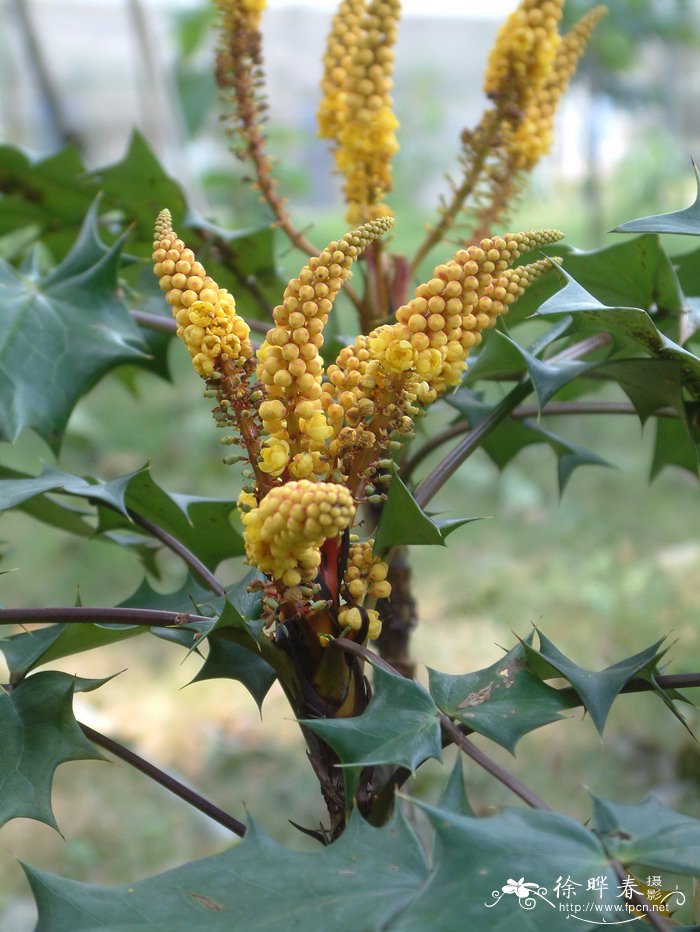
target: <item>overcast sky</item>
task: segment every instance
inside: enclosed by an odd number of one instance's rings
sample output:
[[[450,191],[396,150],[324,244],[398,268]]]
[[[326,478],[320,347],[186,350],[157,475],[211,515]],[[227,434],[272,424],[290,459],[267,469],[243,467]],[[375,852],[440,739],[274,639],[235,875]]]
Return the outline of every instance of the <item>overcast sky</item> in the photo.
[[[471,0],[403,0],[402,7],[406,15],[422,14],[430,16],[458,16],[468,18],[478,17],[483,19],[485,14],[484,5]],[[268,5],[270,9],[286,7],[311,7],[326,11],[333,9],[338,5],[330,0],[269,0]],[[506,15],[514,9],[517,4],[516,0],[489,0],[488,7],[488,15],[497,18]]]

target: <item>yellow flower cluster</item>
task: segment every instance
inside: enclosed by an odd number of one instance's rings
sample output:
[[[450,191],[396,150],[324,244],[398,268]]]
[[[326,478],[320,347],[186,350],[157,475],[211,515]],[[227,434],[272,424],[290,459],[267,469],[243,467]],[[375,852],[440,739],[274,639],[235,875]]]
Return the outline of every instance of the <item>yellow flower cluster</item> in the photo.
[[[350,526],[354,518],[356,507],[350,491],[343,485],[300,480],[290,482],[272,489],[259,504],[243,514],[246,552],[249,561],[263,572],[287,586],[297,586],[301,582],[315,579],[321,560],[320,549],[326,540],[335,538]],[[248,498],[246,504],[253,504]]]
[[[376,599],[388,598],[391,593],[391,584],[387,581],[388,571],[388,564],[373,552],[374,539],[351,544],[344,579],[348,592],[355,602],[361,604],[367,595],[371,598]]]
[[[360,631],[363,623],[362,613],[359,608],[352,606],[342,606],[339,612],[338,619],[341,628],[348,628],[355,631]],[[366,609],[369,623],[367,634],[367,639],[374,640],[380,636],[382,628],[382,623],[378,611],[371,609]]]
[[[352,264],[369,244],[373,242],[393,224],[392,218],[382,218],[366,224],[327,246],[319,256],[311,258],[296,278],[291,281],[285,290],[282,303],[273,310],[275,326],[269,330],[265,341],[257,352],[258,362],[257,375],[266,392],[266,398],[259,410],[265,432],[269,435],[261,454],[260,469],[275,476],[281,475],[289,462],[291,474],[298,479],[329,473],[323,458],[327,441],[334,433],[327,423],[321,402],[321,379],[323,368],[318,349],[323,345],[323,330],[334,301],[343,282],[348,278]]]
[[[195,370],[205,379],[217,378],[217,366],[225,362],[251,358],[253,354],[248,325],[236,314],[234,297],[225,289],[220,288],[173,230],[171,214],[168,210],[162,210],[156,222],[153,253],[154,271],[170,305],[178,326],[177,334],[184,342],[192,358]]]
[[[524,111],[529,101],[536,93],[551,72],[560,39],[558,32],[558,26],[562,16],[563,0],[524,0],[508,18],[499,31],[488,60],[484,83],[484,91],[490,97],[504,99]]]
[[[348,207],[348,222],[355,223],[390,215],[390,209],[381,201],[392,186],[390,161],[398,148],[395,132],[399,124],[393,112],[391,95],[394,52],[401,0],[370,0],[366,3],[343,3],[331,29],[326,56],[326,67],[323,84],[324,98],[319,109],[319,134],[338,143],[335,152],[336,164],[345,178],[345,196]],[[349,40],[346,52],[342,47],[345,39]]]
[[[332,22],[323,60],[323,74],[321,82],[322,98],[317,112],[318,132],[320,137],[338,142],[340,133],[346,119],[347,86],[353,57],[361,31],[361,22],[366,0],[342,0]]]
[[[605,6],[599,5],[590,10],[560,41],[553,66],[547,78],[531,99],[523,117],[509,141],[513,168],[520,170],[531,170],[549,150],[552,144],[555,114],[560,101],[570,82],[595,28],[608,10]]]
[[[558,241],[563,235],[554,229],[483,239],[480,244],[457,252],[450,262],[436,267],[430,280],[417,288],[414,298],[396,312],[396,323],[378,328],[367,336],[359,336],[352,347],[343,348],[334,365],[328,367],[328,380],[323,386],[322,403],[337,436],[336,448],[357,446],[357,433],[353,435],[351,445],[344,441],[344,421],[353,428],[364,421],[363,431],[369,431],[382,444],[391,432],[407,433],[413,429],[412,417],[419,412],[415,404],[427,404],[448,387],[459,383],[469,350],[481,342],[481,331],[494,325],[497,319],[523,292],[529,283],[551,267],[548,258],[512,270],[507,267],[518,257],[544,244]]]

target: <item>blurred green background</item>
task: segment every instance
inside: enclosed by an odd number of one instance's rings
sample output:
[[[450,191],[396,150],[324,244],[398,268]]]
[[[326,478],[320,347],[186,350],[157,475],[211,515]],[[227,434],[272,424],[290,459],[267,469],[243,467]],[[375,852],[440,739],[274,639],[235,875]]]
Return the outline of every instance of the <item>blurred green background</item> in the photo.
[[[539,447],[525,451],[502,475],[478,452],[435,503],[456,513],[489,517],[454,534],[447,550],[415,549],[413,559],[421,622],[414,639],[420,664],[457,674],[489,665],[534,623],[579,664],[599,670],[669,634],[674,672],[700,670],[700,509],[696,480],[670,469],[648,484],[652,426],[643,433],[635,417],[547,420],[547,426],[608,459],[617,469],[588,468],[578,471],[559,502],[553,456]],[[4,141],[44,154],[74,140],[90,168],[120,157],[135,124],[206,216],[238,229],[266,222],[267,214],[243,180],[248,171],[228,154],[210,70],[214,43],[210,11],[198,4],[7,0],[0,8],[0,127]],[[510,228],[559,227],[575,246],[591,248],[614,240],[604,231],[631,217],[685,206],[693,197],[689,155],[700,150],[700,60],[698,3],[618,0],[561,114],[558,141],[514,211]],[[264,704],[262,724],[251,698],[235,683],[211,680],[185,688],[199,662],[161,640],[142,638],[60,663],[69,673],[97,676],[126,671],[98,692],[78,696],[76,716],[185,779],[239,817],[247,809],[277,839],[300,847],[309,844],[286,820],[313,825],[323,813],[297,730],[281,695],[274,689]],[[33,909],[16,857],[84,881],[128,881],[222,849],[232,841],[229,834],[120,763],[89,763],[62,765],[55,778],[55,810],[64,838],[44,826],[18,819],[3,829],[0,856],[0,929],[30,929]],[[407,15],[397,59],[396,106],[402,125],[393,204],[398,221],[393,247],[408,252],[415,247],[459,151],[459,130],[475,123],[483,105],[479,79],[490,42],[512,2],[466,16],[458,3],[431,4],[431,16]],[[181,346],[171,346],[172,385],[144,372],[114,374],[97,386],[77,407],[58,463],[66,470],[110,479],[151,461],[156,480],[170,491],[236,496],[235,475],[225,467],[199,383]],[[587,787],[620,801],[635,802],[652,791],[666,804],[700,816],[700,753],[692,739],[652,696],[627,696],[614,705],[603,742],[581,714],[525,737],[514,763],[504,751],[489,748],[553,805],[583,819],[588,816]],[[315,138],[313,122],[328,6],[271,1],[265,24],[271,105],[270,148],[279,159],[277,174],[295,216],[319,243],[344,230],[343,211],[325,144]],[[136,559],[105,543],[79,541],[11,512],[0,521],[1,602],[12,606],[82,603],[112,605],[131,594],[143,576]],[[54,457],[37,437],[25,434],[14,447],[0,446],[1,463],[34,472]],[[511,801],[503,788],[465,764],[472,804],[482,814]],[[448,771],[432,762],[407,789],[434,799]],[[185,576],[176,558],[161,556],[162,591],[175,589]],[[291,273],[300,262],[279,237],[278,262]],[[234,562],[221,568],[224,581],[240,578],[245,567]],[[351,332],[353,315],[341,307],[341,331]],[[447,424],[449,410],[438,405],[431,418]],[[566,12],[571,20],[585,5],[577,2]],[[700,717],[688,708],[691,728]]]

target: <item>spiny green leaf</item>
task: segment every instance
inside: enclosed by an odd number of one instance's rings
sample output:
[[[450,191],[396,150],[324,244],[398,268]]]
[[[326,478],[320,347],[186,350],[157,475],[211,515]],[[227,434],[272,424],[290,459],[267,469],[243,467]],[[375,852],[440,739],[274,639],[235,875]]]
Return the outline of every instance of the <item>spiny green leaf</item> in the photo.
[[[58,829],[51,807],[51,787],[55,770],[63,762],[74,760],[94,760],[102,757],[83,735],[73,715],[72,702],[75,680],[67,674],[49,671],[39,673],[25,680],[9,692],[0,689],[0,810],[0,825],[19,817],[34,819]]]
[[[579,360],[562,360],[557,362],[542,360],[519,345],[504,333],[499,333],[498,337],[508,342],[522,358],[525,364],[536,393],[540,410],[544,408],[549,400],[562,388],[581,375],[595,368],[598,363]]]
[[[483,449],[499,469],[504,469],[513,458],[523,449],[533,444],[543,443],[549,446],[557,457],[557,470],[560,494],[563,494],[567,484],[576,468],[583,465],[611,466],[608,462],[598,455],[576,445],[543,427],[533,419],[509,419],[495,429],[482,443]],[[464,414],[471,425],[476,426],[492,410],[470,391],[464,389],[460,389],[446,400],[451,405]]]
[[[117,294],[117,274],[122,243],[118,242],[90,266],[75,249],[48,278],[26,277],[0,259],[0,395],[13,401],[0,411],[0,439],[14,441],[24,428],[33,428],[55,451],[59,448],[62,435],[75,404],[100,377],[120,363],[139,361],[144,355],[139,334]],[[85,240],[82,247],[94,259],[90,243]],[[89,214],[87,223],[94,224],[94,215]]]
[[[468,798],[465,786],[461,754],[456,759],[447,782],[439,800],[438,807],[446,810],[457,815],[470,816],[475,816]]]
[[[681,367],[678,360],[666,359],[633,358],[609,362],[597,367],[596,374],[619,384],[636,409],[642,424],[663,407],[670,407],[677,411],[684,422],[685,414],[681,377]]]
[[[651,232],[656,233],[670,233],[688,235],[700,235],[700,175],[697,165],[693,162],[697,188],[696,200],[687,208],[677,211],[658,215],[654,215],[628,221],[615,228],[612,232],[625,233]]]
[[[232,525],[230,517],[236,508],[234,500],[179,495],[166,492],[153,479],[150,473],[145,470],[134,475],[128,485],[126,500],[128,508],[158,525],[175,537],[197,556],[209,569],[215,569],[222,560],[241,555],[245,553],[241,533]],[[101,509],[99,530],[107,530],[108,517]]]
[[[547,317],[565,314],[571,316],[573,326],[609,332],[628,344],[644,348],[650,355],[679,361],[681,371],[689,389],[700,395],[700,359],[691,352],[671,340],[657,328],[648,313],[640,308],[621,306],[610,307],[602,304],[571,277],[567,271],[559,267],[559,271],[566,282],[566,286],[541,306],[535,316]]]
[[[20,502],[13,506],[43,523],[80,536],[89,538],[95,535],[95,528],[84,519],[90,516],[89,512],[56,501],[46,495],[39,495]],[[0,465],[0,500],[7,494],[8,487],[2,487],[1,480],[25,480],[36,481],[26,474]]]
[[[264,659],[249,646],[242,646],[236,632],[230,628],[222,628],[208,638],[209,652],[203,665],[191,683],[217,678],[226,678],[241,682],[251,694],[259,707],[277,676],[275,672]]]
[[[107,482],[96,480],[86,480],[50,467],[46,467],[37,478],[27,478],[5,479],[0,481],[0,510],[6,510],[18,507],[46,492],[55,492],[103,503],[123,514],[127,514],[125,495],[130,482],[143,471],[140,470]]]
[[[399,814],[383,829],[371,828],[356,812],[338,842],[313,852],[289,850],[265,835],[253,821],[242,843],[228,851],[183,866],[138,883],[112,888],[68,880],[24,865],[39,911],[39,926],[52,932],[77,932],[102,926],[114,928],[136,926],[180,932],[196,929],[244,930],[251,932],[279,929],[327,932],[330,923],[341,930],[377,930],[391,928],[394,917],[410,903],[428,875],[428,864],[415,834]]]
[[[230,521],[236,509],[235,502],[231,500],[166,493],[153,479],[148,467],[110,481],[86,480],[47,466],[39,477],[31,477],[15,472],[8,479],[0,479],[0,510],[21,507],[25,510],[28,502],[37,502],[39,496],[52,492],[76,496],[98,504],[98,524],[96,533],[109,536],[115,532],[141,530],[130,520],[129,511],[135,512],[162,528],[180,541],[211,569],[215,569],[222,560],[244,554],[242,533]]]
[[[566,678],[578,694],[582,704],[589,713],[598,731],[602,734],[609,711],[614,701],[626,683],[633,678],[654,669],[665,651],[659,652],[664,637],[644,650],[601,671],[592,671],[578,666],[561,652],[543,633],[536,628],[540,642],[539,650],[523,642],[529,668],[542,679],[560,676]]]
[[[413,771],[423,761],[432,757],[441,760],[441,741],[438,709],[428,692],[419,684],[377,666],[375,670],[375,692],[367,708],[360,716],[341,719],[310,719],[302,722],[336,750],[343,766],[350,767],[389,764],[406,767]]]
[[[687,471],[697,479],[700,475],[700,451],[698,447],[700,440],[700,432],[697,427],[692,426],[697,415],[697,406],[692,406],[694,415],[682,420],[659,418],[656,423],[655,442],[650,475],[650,479],[654,479],[665,467],[671,465],[676,466]]]
[[[519,739],[528,732],[562,718],[562,712],[577,705],[576,701],[547,685],[527,669],[524,646],[519,643],[499,661],[489,667],[473,673],[455,676],[441,673],[429,668],[429,691],[441,711],[513,752]]]
[[[620,860],[626,867],[641,866],[694,875],[700,873],[700,821],[673,811],[651,796],[638,804],[617,804],[591,793],[593,804],[593,819],[597,832],[610,855]]]
[[[554,812],[506,809],[489,818],[472,818],[414,800],[415,804],[425,812],[436,833],[434,868],[427,883],[409,906],[389,928],[399,930],[466,929],[511,932],[560,932],[564,923],[553,888],[559,878],[568,876],[585,888],[586,878],[603,875],[608,883],[600,903],[616,903],[617,879],[609,865],[600,841],[573,819]],[[532,909],[524,909],[520,897],[513,894],[520,878],[538,889]]]
[[[644,235],[595,250],[583,251],[574,249],[566,255],[564,264],[571,276],[602,303],[609,306],[631,306],[650,310],[661,307],[665,311],[681,312],[683,308],[684,297],[672,262],[663,248],[657,235]]]
[[[0,236],[25,227],[30,229],[32,238],[42,238],[49,249],[59,255],[64,253],[96,192],[88,183],[86,172],[75,147],[71,146],[47,158],[33,161],[21,150],[4,145],[0,150],[0,193],[2,193],[0,215]]]
[[[383,508],[380,521],[375,537],[375,548],[380,553],[398,545],[444,545],[448,535],[459,527],[478,519],[474,518],[435,520],[423,511],[417,503],[399,475],[395,471],[389,490],[388,499]]]

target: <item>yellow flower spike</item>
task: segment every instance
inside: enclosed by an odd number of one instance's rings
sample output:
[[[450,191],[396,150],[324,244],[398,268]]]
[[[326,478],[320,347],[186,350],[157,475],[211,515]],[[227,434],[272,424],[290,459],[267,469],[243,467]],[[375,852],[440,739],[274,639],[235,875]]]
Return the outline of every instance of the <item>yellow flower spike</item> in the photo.
[[[322,97],[317,113],[318,133],[320,137],[338,142],[340,133],[346,123],[347,109],[347,89],[353,56],[361,33],[361,23],[365,8],[365,0],[342,0],[332,22],[323,61],[324,69],[321,83]]]
[[[192,358],[195,370],[205,379],[213,377],[222,362],[253,358],[253,349],[249,337],[249,326],[236,314],[234,298],[227,290],[220,288],[173,230],[171,213],[165,208],[159,215],[155,225],[153,251],[154,271],[170,305],[178,326],[177,334],[184,342]]]
[[[351,493],[345,486],[302,479],[274,487],[263,499],[260,504],[243,515],[244,539],[248,561],[270,577],[288,587],[314,579],[321,561],[320,549],[326,540],[336,537],[352,524],[356,508]]]
[[[265,341],[257,353],[258,363],[257,372],[259,381],[265,386],[268,400],[261,405],[260,413],[265,431],[271,436],[288,443],[295,456],[298,452],[319,451],[332,434],[321,405],[321,378],[323,369],[319,351],[323,343],[323,331],[334,301],[354,262],[366,247],[392,226],[393,218],[382,218],[366,224],[348,233],[337,242],[331,242],[319,256],[311,258],[285,290],[282,303],[273,310],[275,326],[269,330]]]
[[[491,98],[505,100],[523,111],[550,74],[560,40],[558,29],[563,9],[563,0],[523,0],[500,29],[488,60],[484,84],[484,92]]]
[[[390,215],[390,210],[382,201],[384,194],[392,189],[391,160],[398,148],[395,132],[399,123],[393,112],[391,95],[394,54],[393,49],[397,36],[397,28],[401,7],[400,0],[370,0],[362,20],[360,34],[353,48],[352,59],[345,89],[343,121],[337,136],[336,164],[345,177],[345,194],[350,224]]]
[[[560,41],[553,66],[546,80],[532,98],[522,120],[508,142],[513,169],[525,171],[531,170],[550,149],[553,138],[554,122],[558,106],[574,74],[596,26],[607,13],[607,7],[600,5],[589,10]]]
[[[357,492],[364,486],[362,477],[371,463],[380,456],[392,435],[412,433],[415,416],[441,393],[460,382],[470,349],[480,343],[482,334],[521,295],[529,283],[552,266],[548,258],[510,271],[509,265],[520,256],[563,237],[557,230],[542,230],[485,239],[478,244],[458,251],[452,260],[436,267],[430,280],[417,287],[414,298],[396,311],[396,324],[379,327],[367,336],[359,336],[352,346],[344,348],[327,371],[328,380],[323,386],[322,404],[336,437],[332,449],[341,462],[343,471],[352,476],[351,485]],[[357,432],[374,437],[375,444],[358,443]],[[371,403],[371,414],[362,422],[362,406]]]

